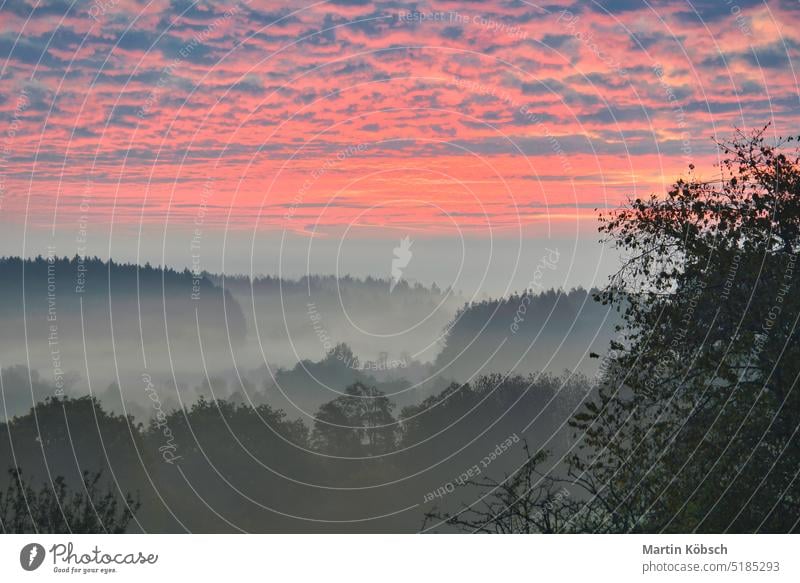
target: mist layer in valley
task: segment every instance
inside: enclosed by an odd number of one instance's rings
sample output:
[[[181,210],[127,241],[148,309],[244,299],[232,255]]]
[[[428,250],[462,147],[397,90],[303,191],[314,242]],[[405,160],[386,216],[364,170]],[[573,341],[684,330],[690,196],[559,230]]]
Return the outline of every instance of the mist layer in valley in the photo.
[[[418,403],[454,382],[466,382],[482,374],[503,373],[524,374],[570,370],[593,376],[600,361],[587,358],[590,352],[602,353],[612,336],[616,315],[593,300],[589,291],[578,289],[567,292],[527,290],[504,298],[467,303],[455,290],[370,278],[315,276],[294,280],[216,275],[102,261],[98,259],[42,257],[30,260],[11,258],[1,260],[0,343],[4,381],[5,417],[26,412],[34,403],[51,395],[97,395],[110,411],[126,411],[147,419],[153,414],[142,379],[145,374],[158,389],[165,409],[192,405],[201,395],[255,405],[266,403],[284,409],[290,416],[312,418],[315,410],[357,381],[374,386],[403,406]]]

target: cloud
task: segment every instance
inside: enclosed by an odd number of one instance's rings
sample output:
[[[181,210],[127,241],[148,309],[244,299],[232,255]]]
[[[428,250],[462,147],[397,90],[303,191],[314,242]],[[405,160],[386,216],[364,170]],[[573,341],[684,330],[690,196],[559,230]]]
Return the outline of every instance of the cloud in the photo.
[[[684,169],[683,133],[691,135],[693,155],[713,164],[709,143],[700,140],[729,128],[772,119],[782,133],[797,126],[798,100],[792,69],[800,37],[789,25],[779,31],[772,19],[788,24],[798,5],[783,0],[736,0],[755,36],[746,39],[729,4],[714,0],[682,1],[651,3],[657,15],[641,0],[590,3],[560,2],[538,7],[516,0],[497,2],[446,2],[441,9],[457,11],[462,21],[406,23],[395,17],[401,11],[429,9],[425,5],[401,0],[329,2],[321,5],[261,1],[222,4],[208,0],[121,1],[97,23],[88,18],[86,5],[61,1],[5,0],[0,59],[6,65],[0,80],[1,133],[14,119],[15,137],[7,175],[8,191],[31,192],[30,218],[52,217],[52,192],[79,198],[87,175],[98,176],[98,196],[120,197],[120,204],[136,204],[148,184],[148,200],[156,207],[192,203],[208,174],[216,174],[220,198],[235,198],[243,208],[255,208],[269,189],[270,204],[289,204],[314,170],[333,164],[308,189],[301,202],[310,214],[339,190],[346,190],[348,205],[338,205],[334,220],[347,225],[361,205],[400,198],[422,187],[409,176],[434,170],[452,178],[425,184],[426,197],[455,196],[447,184],[463,180],[486,205],[501,202],[496,183],[502,178],[513,191],[534,192],[539,175],[560,205],[572,180],[581,180],[580,205],[594,204],[598,192],[661,188],[664,175]],[[9,196],[4,202],[3,217],[25,218],[25,207]],[[565,7],[580,17],[572,28],[557,17]],[[508,27],[517,27],[528,36],[510,35]],[[360,142],[370,147],[343,154]],[[20,92],[25,90],[24,108],[17,105]]]

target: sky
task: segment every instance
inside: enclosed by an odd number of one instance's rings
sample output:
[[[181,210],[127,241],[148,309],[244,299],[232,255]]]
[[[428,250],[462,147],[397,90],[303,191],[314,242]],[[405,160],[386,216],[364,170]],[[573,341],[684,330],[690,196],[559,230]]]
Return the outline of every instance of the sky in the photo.
[[[339,0],[324,2],[145,0],[0,0],[0,255],[31,255],[53,247],[59,255],[88,254],[237,272],[299,274],[310,271],[387,275],[395,246],[406,235],[416,242],[418,279],[448,284],[459,272],[475,283],[488,265],[494,293],[523,284],[554,245],[569,259],[553,285],[593,285],[613,268],[613,253],[596,242],[597,210],[617,207],[628,197],[663,191],[693,163],[704,179],[717,175],[715,140],[768,123],[775,135],[795,132],[800,101],[794,62],[800,48],[800,3],[783,0],[614,1],[533,3],[521,0],[438,2]]]

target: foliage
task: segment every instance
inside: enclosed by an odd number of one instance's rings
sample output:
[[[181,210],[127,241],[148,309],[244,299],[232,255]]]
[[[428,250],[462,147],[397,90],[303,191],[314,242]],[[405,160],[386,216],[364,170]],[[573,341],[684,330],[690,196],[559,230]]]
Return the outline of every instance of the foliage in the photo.
[[[316,447],[331,454],[344,456],[379,455],[390,451],[395,445],[396,421],[392,415],[393,403],[377,389],[358,382],[347,388],[345,394],[321,406],[315,420],[312,441]]]
[[[0,491],[0,527],[4,533],[33,533],[42,534],[65,533],[81,534],[88,533],[124,533],[141,504],[128,493],[122,500],[111,487],[101,492],[101,473],[83,472],[82,490],[71,490],[62,476],[56,477],[50,485],[45,484],[38,492],[25,481],[19,468],[10,468],[8,486],[5,491]]]
[[[564,531],[575,506],[569,502],[570,492],[551,476],[542,473],[536,468],[549,456],[545,450],[532,454],[526,440],[524,444],[525,460],[521,467],[500,481],[487,477],[466,481],[464,486],[477,488],[483,493],[477,500],[454,514],[433,510],[426,513],[426,523],[434,527],[443,522],[459,531],[476,533],[509,534],[555,533]]]
[[[796,322],[800,313],[800,281],[795,266],[800,244],[800,167],[797,155],[784,152],[792,138],[769,145],[764,130],[719,145],[724,155],[718,180],[704,181],[693,170],[663,197],[636,198],[623,210],[603,217],[600,229],[625,255],[624,265],[598,299],[617,306],[624,313],[619,338],[612,347],[615,356],[596,399],[574,418],[582,451],[572,457],[571,478],[589,492],[589,502],[573,519],[583,530],[653,532],[793,531],[797,529],[800,485],[796,479],[800,458],[796,440],[800,407],[795,381],[800,373],[800,339]]]

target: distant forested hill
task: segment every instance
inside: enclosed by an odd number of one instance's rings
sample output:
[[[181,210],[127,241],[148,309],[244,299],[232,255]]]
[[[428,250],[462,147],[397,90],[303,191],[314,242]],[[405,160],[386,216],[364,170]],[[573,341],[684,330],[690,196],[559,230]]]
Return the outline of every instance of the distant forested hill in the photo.
[[[113,381],[142,393],[141,375],[145,372],[194,371],[197,376],[203,372],[203,353],[208,367],[229,366],[231,349],[243,344],[248,333],[241,308],[231,295],[203,276],[196,277],[191,272],[119,263],[93,258],[38,257],[33,259],[0,258],[0,351],[3,368],[23,364],[57,387],[82,393],[104,389]]]
[[[593,300],[592,292],[579,288],[568,292],[551,290],[540,294],[526,292],[505,298],[464,305],[450,324],[445,339],[445,346],[436,359],[436,367],[443,375],[463,381],[479,373],[513,371],[521,374],[539,371],[559,372],[565,369],[576,369],[591,375],[597,370],[598,360],[589,360],[589,352],[605,354],[619,318],[616,311]]]
[[[51,323],[56,325],[60,332],[70,332],[74,318],[80,324],[80,312],[82,303],[87,338],[94,338],[94,334],[103,334],[110,324],[112,314],[121,328],[133,325],[137,328],[141,319],[143,334],[154,333],[165,334],[168,326],[170,338],[180,340],[196,337],[197,326],[195,312],[199,312],[202,323],[227,330],[233,344],[241,343],[247,335],[241,308],[206,276],[195,276],[188,270],[182,271],[145,265],[122,264],[97,258],[39,257],[34,259],[6,258],[0,260],[0,315],[4,324],[21,326],[25,312],[30,327],[29,334],[35,337],[45,331],[49,337]],[[224,301],[228,310],[226,319],[218,309]]]
[[[356,381],[375,385],[403,407],[436,393],[452,380],[467,381],[477,374],[554,372],[572,368],[592,375],[599,361],[587,359],[589,351],[605,353],[618,315],[595,302],[587,290],[516,294],[508,298],[467,304],[452,290],[401,281],[393,290],[385,279],[313,276],[293,280],[200,274],[147,265],[139,266],[91,258],[38,257],[30,260],[0,258],[0,366],[7,372],[5,391],[8,416],[23,410],[49,395],[39,389],[50,383],[67,395],[97,394],[111,411],[121,412],[123,402],[146,418],[150,410],[143,375],[150,375],[164,402],[174,406],[194,403],[201,394],[246,402],[254,389],[261,400],[286,409],[292,418],[315,408]],[[330,351],[346,344],[347,358]]]
[[[361,359],[378,359],[383,352],[395,359],[400,359],[405,351],[410,359],[432,362],[440,349],[439,339],[442,331],[463,303],[463,298],[451,289],[440,289],[434,283],[431,287],[401,281],[391,290],[389,280],[369,277],[362,279],[344,275],[340,277],[314,275],[294,280],[271,277],[212,277],[213,281],[231,292],[243,307],[254,340],[253,347],[260,341],[269,347],[269,360],[284,366],[292,366],[303,358],[320,359],[337,343],[346,342]]]

